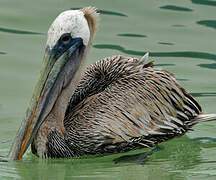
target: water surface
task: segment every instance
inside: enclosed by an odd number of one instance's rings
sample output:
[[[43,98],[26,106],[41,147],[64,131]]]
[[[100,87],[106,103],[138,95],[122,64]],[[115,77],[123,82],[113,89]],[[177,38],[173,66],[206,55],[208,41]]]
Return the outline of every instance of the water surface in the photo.
[[[216,112],[216,75],[215,6],[216,1],[204,0],[161,1],[119,0],[114,2],[102,0],[83,1],[49,0],[27,1],[23,0],[15,1],[2,0],[0,4],[0,80],[1,84],[0,89],[0,179],[24,179],[28,180],[67,179],[147,179],[155,180],[160,179],[207,179],[216,179],[216,139],[215,134],[216,122],[203,123],[195,126],[194,130],[181,137],[162,144],[156,149],[143,149],[126,153],[103,156],[105,157],[95,156],[73,159],[43,160],[35,157],[30,151],[25,154],[23,160],[8,163],[6,157],[13,139],[22,119],[38,76],[46,40],[46,33],[50,24],[58,14],[64,10],[88,6],[97,6],[101,15],[100,27],[95,40],[89,60],[89,64],[103,57],[118,54],[122,54],[140,57],[146,52],[150,52],[151,60],[155,61],[156,67],[165,69],[175,73],[180,83],[202,104],[204,111],[211,113]]]

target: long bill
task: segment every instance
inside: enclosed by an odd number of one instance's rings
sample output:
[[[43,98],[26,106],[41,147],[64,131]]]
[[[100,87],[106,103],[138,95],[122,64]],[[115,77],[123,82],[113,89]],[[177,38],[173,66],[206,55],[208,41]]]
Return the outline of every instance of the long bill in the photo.
[[[66,49],[59,48],[57,43],[57,46],[51,49],[48,46],[46,49],[43,62],[41,69],[40,76],[35,88],[29,105],[27,109],[25,118],[23,120],[15,138],[10,150],[8,157],[9,161],[17,160],[21,159],[24,154],[31,143],[36,133],[43,121],[52,109],[56,101],[62,90],[73,77],[76,71],[79,67],[83,54],[85,48],[83,42],[81,38],[75,38]],[[64,76],[70,74],[70,79]]]

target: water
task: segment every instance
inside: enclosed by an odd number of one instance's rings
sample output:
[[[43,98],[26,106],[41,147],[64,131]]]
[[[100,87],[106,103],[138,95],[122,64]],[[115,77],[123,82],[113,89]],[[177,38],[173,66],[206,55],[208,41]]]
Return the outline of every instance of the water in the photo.
[[[67,0],[29,1],[22,0],[16,1],[1,0],[0,5],[0,107],[0,179],[29,179],[33,180],[44,179],[147,179],[155,180],[160,179],[216,179],[216,153],[215,122],[202,123],[194,127],[194,131],[188,133],[184,136],[162,144],[156,149],[144,149],[131,152],[100,157],[96,156],[77,159],[42,160],[35,157],[30,151],[26,153],[22,161],[7,163],[6,157],[13,139],[22,119],[38,76],[45,46],[47,29],[54,18],[63,10],[88,6],[96,6],[101,14],[100,29],[96,36],[89,60],[89,64],[103,57],[118,54],[124,54],[139,57],[149,50],[151,59],[155,61],[156,66],[166,69],[176,74],[179,81],[185,88],[195,96],[202,105],[204,110],[209,113],[216,112],[216,53],[215,49],[216,45],[215,37],[216,29],[215,8],[216,0],[174,0],[160,1],[156,0],[148,1],[133,0],[135,1],[124,0],[112,1],[98,0],[86,1],[82,0],[78,1]]]

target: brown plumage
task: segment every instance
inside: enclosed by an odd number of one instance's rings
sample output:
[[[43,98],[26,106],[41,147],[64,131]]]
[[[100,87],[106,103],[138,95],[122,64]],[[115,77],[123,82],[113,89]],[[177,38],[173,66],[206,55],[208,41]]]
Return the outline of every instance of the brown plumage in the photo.
[[[191,95],[184,90],[175,79],[173,75],[167,71],[154,68],[152,62],[145,64],[140,64],[138,59],[119,55],[105,58],[88,67],[74,94],[69,104],[64,122],[65,127],[68,134],[67,139],[69,143],[74,145],[77,153],[76,155],[90,154],[112,152],[121,152],[143,147],[150,147],[160,142],[185,133],[190,128],[191,124],[202,111],[201,108]]]

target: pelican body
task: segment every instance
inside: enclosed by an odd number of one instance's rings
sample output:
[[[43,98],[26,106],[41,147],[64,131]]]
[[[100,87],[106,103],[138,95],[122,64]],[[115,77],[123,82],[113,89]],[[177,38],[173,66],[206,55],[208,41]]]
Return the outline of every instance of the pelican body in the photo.
[[[85,70],[85,65],[92,42],[94,38],[98,23],[98,15],[95,8],[89,7],[78,10],[71,10],[61,13],[52,24],[49,29],[45,53],[40,76],[32,97],[24,119],[12,145],[9,155],[9,161],[20,160],[30,144],[33,153],[39,157],[44,158],[55,158],[76,157],[91,154],[117,153],[145,147],[152,147],[161,142],[183,134],[198,122],[212,120],[216,118],[216,114],[204,114],[200,106],[194,98],[184,89],[179,84],[172,73],[162,70],[153,67],[153,62],[147,63],[148,53],[140,59],[120,55],[108,57],[100,60],[90,66]]]

